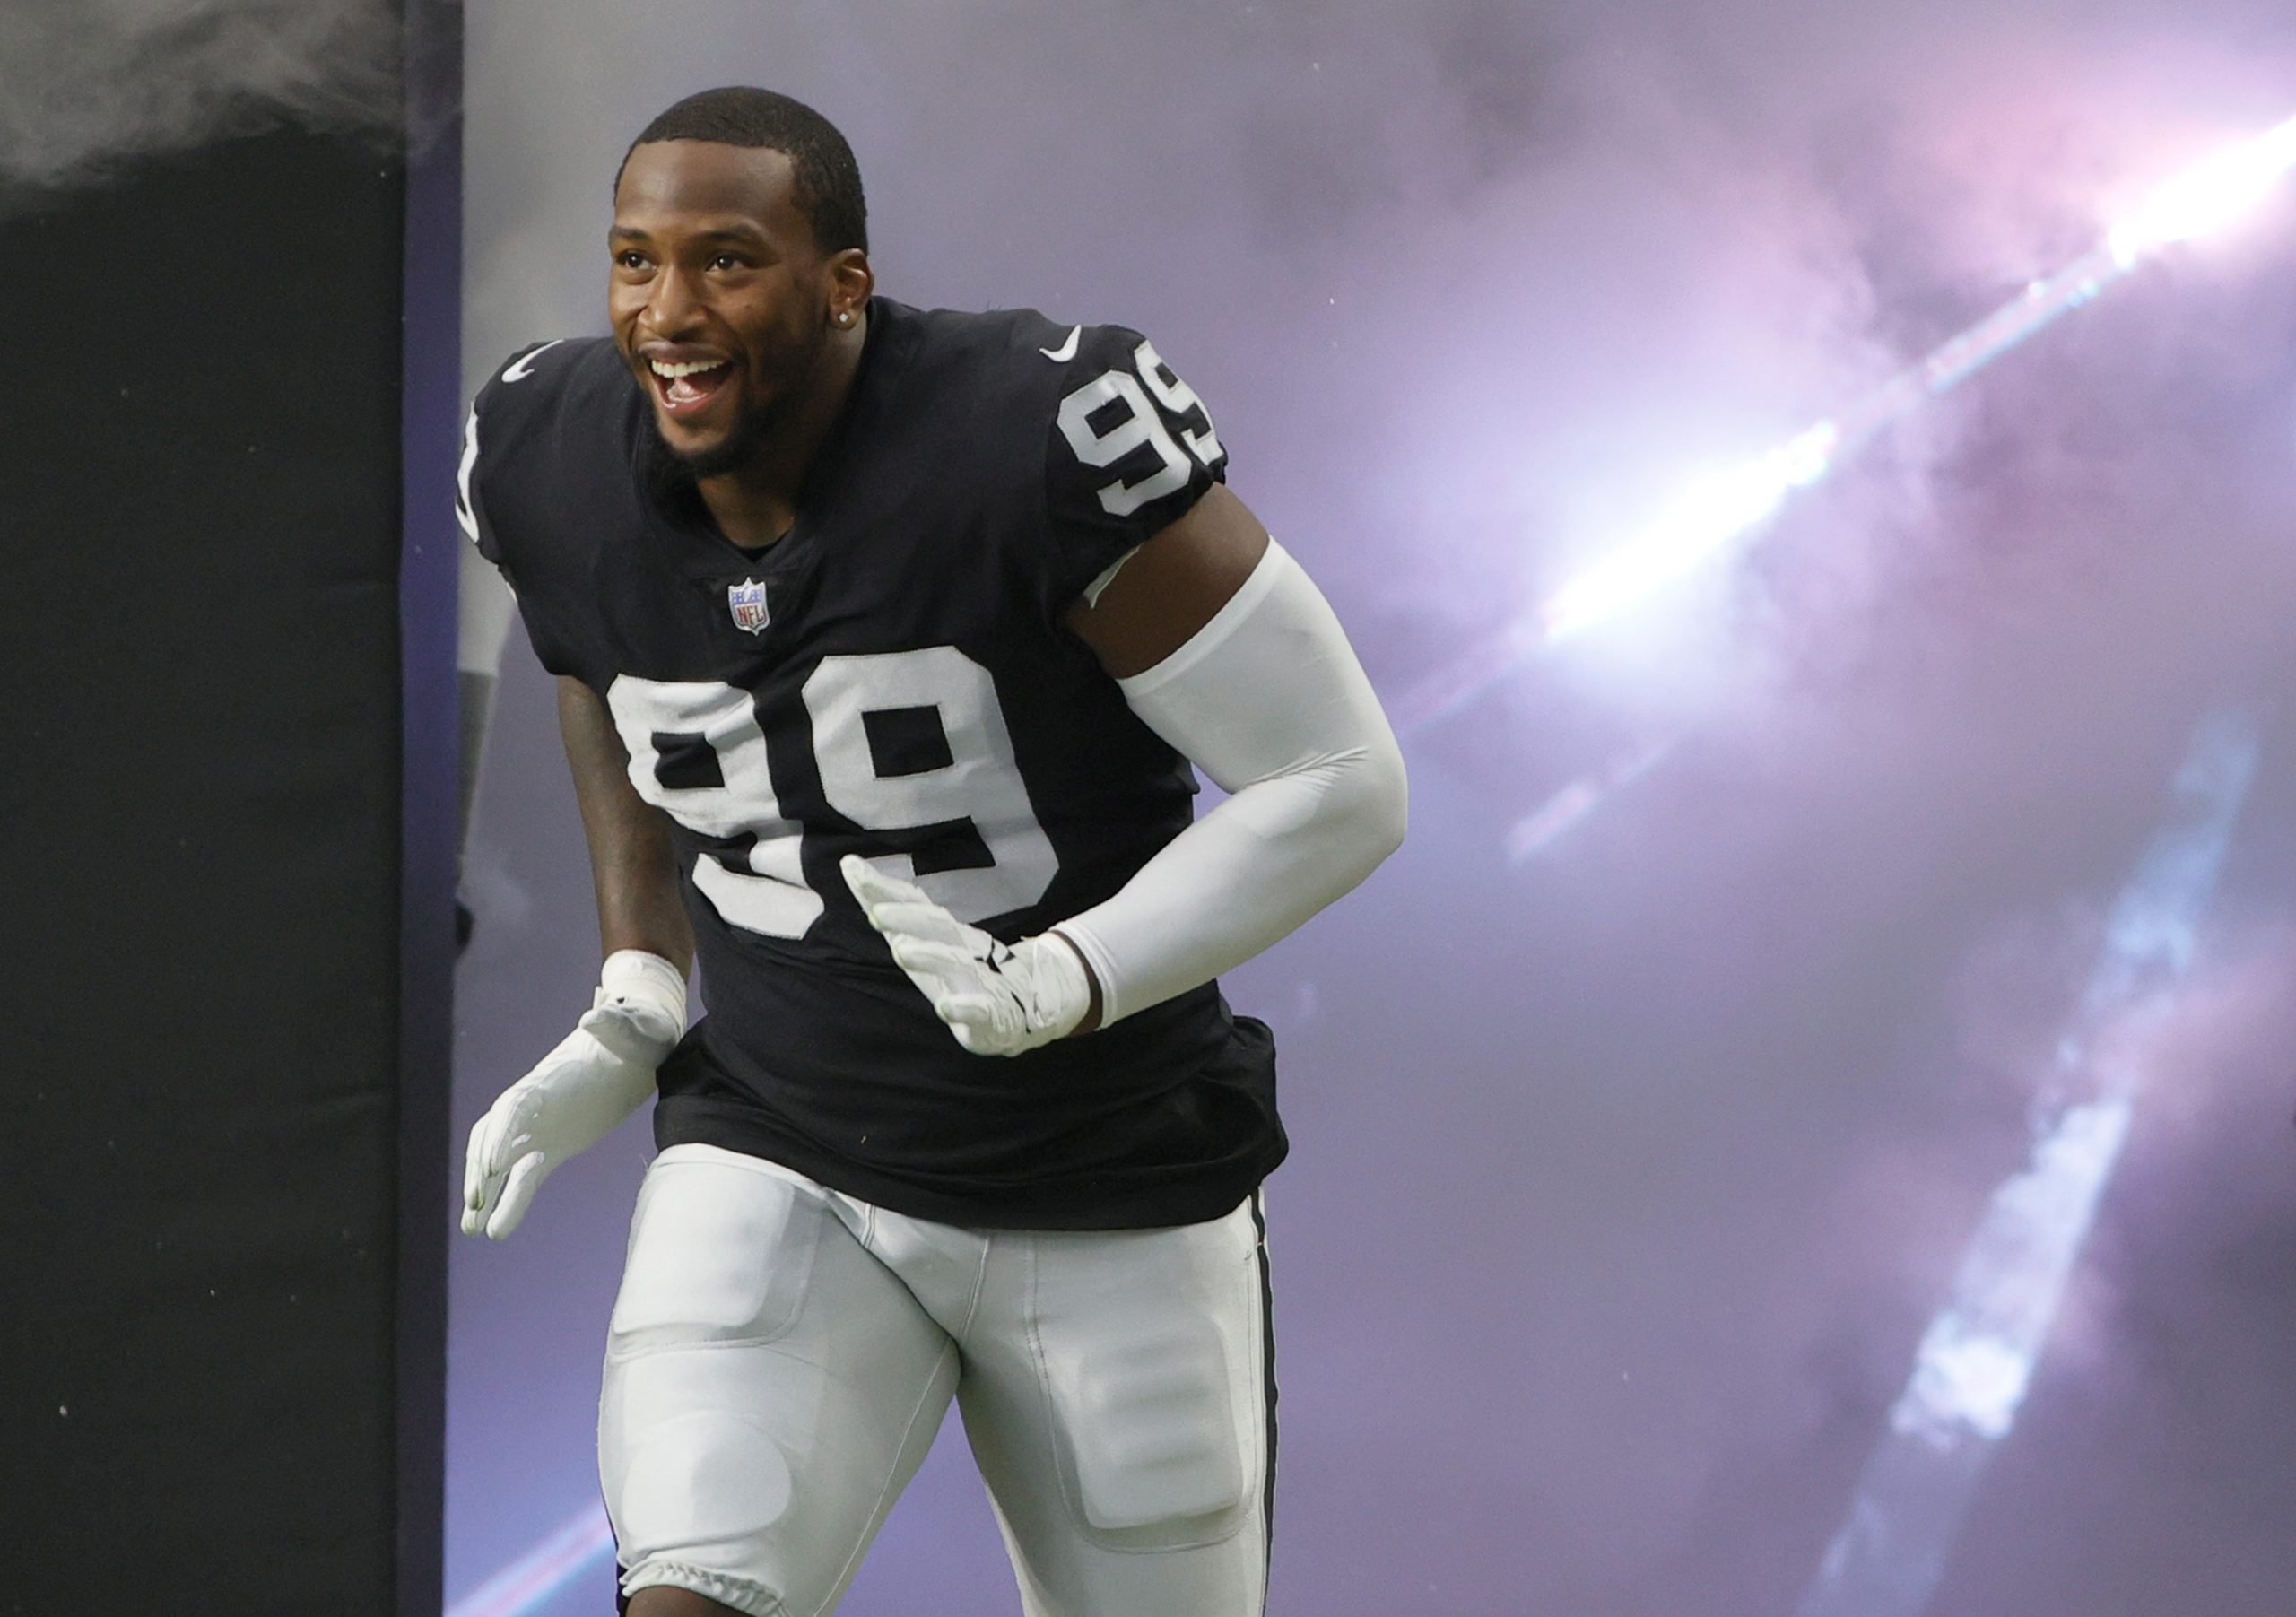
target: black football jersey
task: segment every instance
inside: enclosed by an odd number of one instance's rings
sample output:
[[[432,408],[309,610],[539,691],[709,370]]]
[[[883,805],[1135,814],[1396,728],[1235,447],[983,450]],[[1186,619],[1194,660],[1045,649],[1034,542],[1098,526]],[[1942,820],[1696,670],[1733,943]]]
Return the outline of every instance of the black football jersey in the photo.
[[[467,532],[510,582],[541,662],[596,691],[613,716],[639,794],[670,815],[708,1011],[658,1073],[657,1142],[705,1142],[766,1157],[896,1212],[978,1227],[1119,1228],[1197,1221],[1228,1212],[1283,1155],[1269,1035],[1206,986],[1101,1030],[1005,1059],[966,1053],[866,924],[836,867],[855,852],[996,936],[1015,941],[1108,898],[1192,820],[1192,768],[1130,712],[1118,688],[1061,619],[1093,581],[1222,478],[1226,457],[1205,406],[1139,334],[1114,326],[1063,327],[1033,312],[921,311],[877,298],[849,400],[806,477],[792,529],[755,554],[726,539],[655,432],[649,400],[610,341],[567,340],[525,351],[481,391],[469,419],[457,510]]]

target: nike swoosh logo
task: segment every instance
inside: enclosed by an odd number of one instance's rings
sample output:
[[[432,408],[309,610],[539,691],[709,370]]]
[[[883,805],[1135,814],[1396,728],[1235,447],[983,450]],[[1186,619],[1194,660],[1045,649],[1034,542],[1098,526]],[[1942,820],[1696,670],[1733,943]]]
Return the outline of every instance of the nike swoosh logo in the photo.
[[[530,375],[534,362],[544,352],[567,339],[557,339],[544,343],[522,358],[504,371],[500,379],[506,383],[517,381]]]
[[[1048,358],[1057,362],[1064,362],[1074,357],[1078,348],[1081,333],[1081,326],[1073,326],[1066,338],[1057,348],[1042,348],[1039,351]]]

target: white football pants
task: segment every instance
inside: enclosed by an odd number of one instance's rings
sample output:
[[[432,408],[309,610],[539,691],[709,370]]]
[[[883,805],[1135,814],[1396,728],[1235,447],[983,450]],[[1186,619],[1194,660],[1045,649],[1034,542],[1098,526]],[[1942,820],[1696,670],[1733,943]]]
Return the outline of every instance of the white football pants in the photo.
[[[690,1589],[755,1617],[818,1617],[833,1610],[897,1496],[924,1458],[953,1396],[1001,1525],[1028,1617],[1260,1617],[1265,1606],[1274,1387],[1257,1197],[1204,1225],[1080,1233],[972,1230],[908,1217],[846,1196],[772,1162],[707,1145],[665,1150],[642,1183],[610,1335],[600,1412],[599,1465],[627,1592],[662,1584]]]

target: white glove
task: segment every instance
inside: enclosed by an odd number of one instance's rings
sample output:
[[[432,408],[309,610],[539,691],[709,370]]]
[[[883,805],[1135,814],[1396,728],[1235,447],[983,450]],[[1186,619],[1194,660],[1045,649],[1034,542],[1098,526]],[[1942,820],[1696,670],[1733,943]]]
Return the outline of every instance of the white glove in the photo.
[[[913,884],[883,875],[856,855],[840,861],[840,871],[872,926],[887,938],[894,960],[928,999],[965,1049],[979,1055],[1014,1056],[1066,1034],[1082,1021],[1091,1005],[1091,986],[1080,955],[1060,937],[1042,935],[1009,945],[960,920]]]
[[[682,1036],[685,1023],[685,978],[670,961],[648,952],[625,949],[607,957],[592,1008],[571,1034],[497,1099],[471,1131],[465,1162],[461,1230],[500,1240],[516,1230],[543,1182],[555,1168],[586,1150],[631,1115],[655,1091],[655,1070]]]

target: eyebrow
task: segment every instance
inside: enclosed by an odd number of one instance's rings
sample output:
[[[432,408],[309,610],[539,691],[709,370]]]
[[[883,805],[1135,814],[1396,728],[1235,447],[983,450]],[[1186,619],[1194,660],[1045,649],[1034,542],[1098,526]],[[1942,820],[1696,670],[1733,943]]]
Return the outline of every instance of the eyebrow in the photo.
[[[718,226],[694,233],[691,239],[703,243],[735,243],[751,246],[769,246],[768,237],[752,225]],[[609,240],[649,240],[653,232],[634,227],[617,224],[609,229]]]

